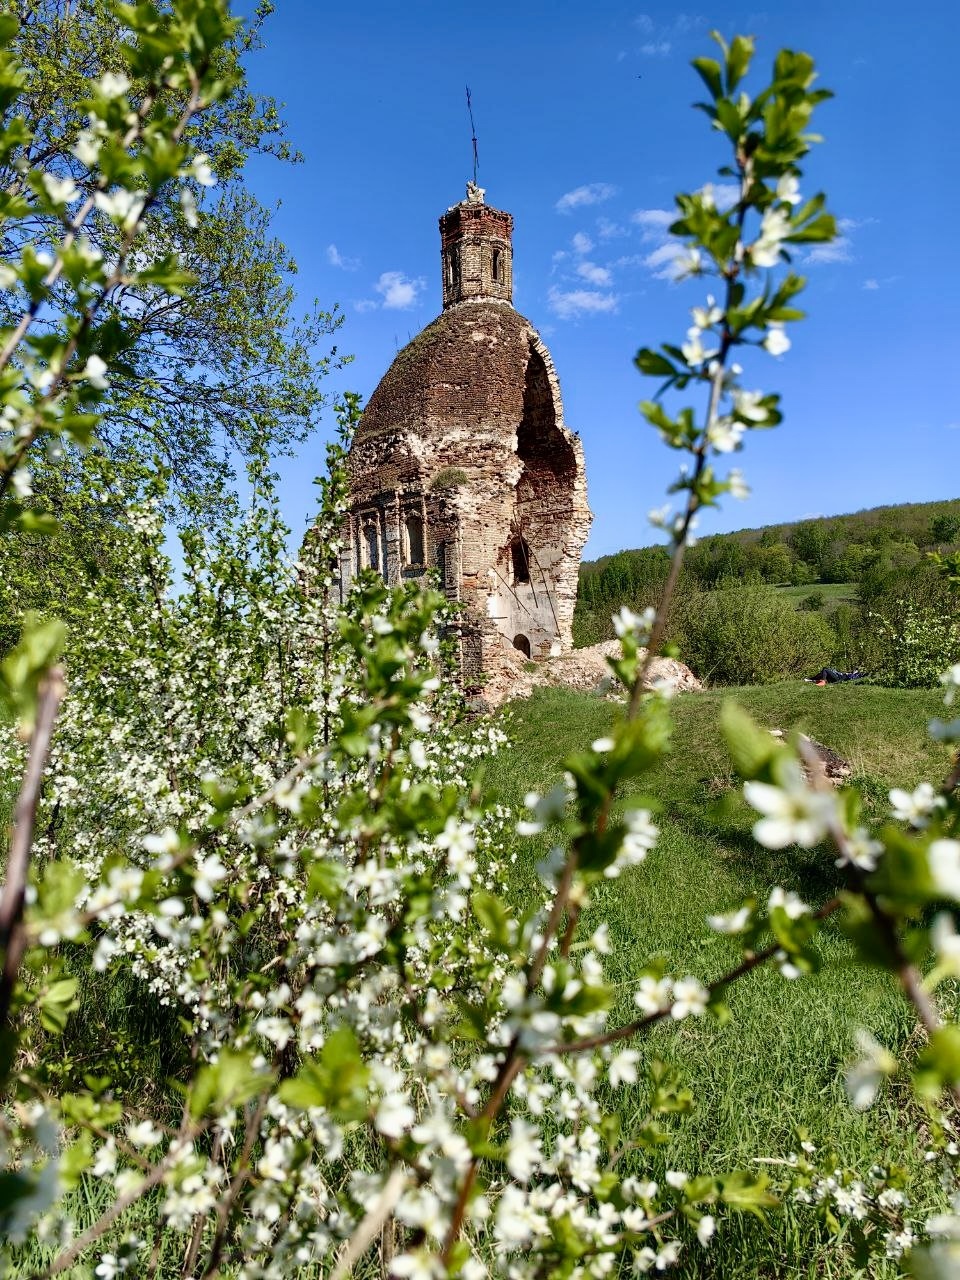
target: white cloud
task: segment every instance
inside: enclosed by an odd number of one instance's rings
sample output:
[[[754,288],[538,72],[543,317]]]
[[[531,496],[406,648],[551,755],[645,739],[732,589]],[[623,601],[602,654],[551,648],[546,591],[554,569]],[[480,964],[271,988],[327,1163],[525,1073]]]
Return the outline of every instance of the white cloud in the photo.
[[[640,240],[654,246],[646,254],[634,255],[620,259],[616,265],[642,265],[657,279],[674,281],[682,274],[678,261],[684,249],[683,243],[669,236],[668,228],[678,217],[677,211],[661,209],[638,209],[631,214],[631,222],[640,229]]]
[[[658,209],[638,209],[631,214],[631,222],[640,226],[643,240],[658,240],[664,237],[669,226],[676,220],[677,214],[673,211]]]
[[[645,40],[636,51],[643,57],[667,57],[671,52],[676,41],[696,31],[705,25],[706,19],[701,15],[680,13],[667,22],[659,22],[648,14],[640,14],[632,23]]]
[[[656,248],[643,259],[643,264],[651,273],[657,279],[674,281],[682,274],[679,261],[683,248],[680,242],[673,240],[667,240]]]
[[[954,421],[946,424],[946,430],[960,430],[960,421]]]
[[[840,234],[834,241],[814,246],[803,256],[803,262],[809,265],[847,263],[855,261],[852,242],[852,232],[879,222],[877,218],[870,216],[861,219],[846,217],[838,218],[837,227]],[[866,289],[873,286],[863,285]],[[889,283],[884,279],[883,284]]]
[[[803,260],[807,264],[817,265],[843,263],[848,263],[853,261],[852,247],[849,238],[841,236],[833,241],[817,245],[807,252]]]
[[[406,277],[404,273],[399,271],[387,271],[382,274],[374,287],[376,291],[382,295],[383,300],[382,305],[384,309],[409,309],[414,305],[420,292],[426,286],[423,278],[413,279]]]
[[[874,278],[868,278],[863,283],[862,287],[866,290],[879,290],[881,286],[878,280]]]
[[[548,292],[548,302],[552,311],[561,319],[573,319],[585,314],[608,313],[616,310],[618,302],[617,296],[613,294],[581,289],[565,291],[553,286]]]
[[[360,299],[353,303],[354,309],[358,312],[363,313],[371,311],[378,308],[380,304],[375,299]]]
[[[327,246],[326,253],[329,264],[342,270],[353,271],[360,265],[359,259],[349,258],[342,255],[335,244],[332,243]]]
[[[593,242],[588,235],[582,232],[577,232],[573,237],[571,242],[575,252],[581,255],[589,253],[594,247]]]
[[[708,183],[701,189],[699,194],[704,195],[710,194],[717,208],[722,212],[729,210],[738,202],[741,192],[740,186],[735,183]]]
[[[847,217],[839,218],[837,221],[838,228],[843,234],[862,227],[879,223],[879,219],[871,216],[862,219],[858,219]]]
[[[606,240],[627,234],[627,229],[621,225],[605,217],[600,216],[597,220],[597,229],[598,235],[601,240]]]
[[[577,268],[578,274],[592,284],[606,287],[611,283],[612,277],[610,270],[590,261],[582,261]]]
[[[559,213],[568,213],[577,208],[603,202],[612,197],[616,192],[617,188],[610,183],[593,183],[581,186],[570,191],[561,196],[556,203],[555,208]]]

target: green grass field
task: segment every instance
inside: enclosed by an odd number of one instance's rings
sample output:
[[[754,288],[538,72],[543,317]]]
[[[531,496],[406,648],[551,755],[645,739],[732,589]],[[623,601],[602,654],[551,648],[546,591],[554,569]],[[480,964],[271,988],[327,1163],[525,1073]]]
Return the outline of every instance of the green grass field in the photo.
[[[887,787],[941,776],[946,766],[944,750],[927,742],[924,726],[939,705],[937,694],[848,685],[824,688],[793,682],[772,686],[684,695],[674,701],[676,729],[673,753],[642,788],[660,807],[661,840],[644,865],[602,886],[586,919],[587,926],[608,919],[612,944],[608,973],[624,990],[611,1016],[615,1022],[631,1018],[633,977],[651,955],[664,954],[672,972],[714,979],[740,957],[735,945],[707,929],[704,918],[776,883],[797,890],[808,902],[822,903],[838,888],[838,874],[827,851],[764,851],[750,839],[751,815],[741,801],[717,729],[722,700],[733,695],[763,726],[787,730],[796,725],[848,758],[875,814],[882,814]],[[914,1019],[888,975],[856,964],[844,937],[828,926],[821,935],[822,972],[792,983],[773,971],[756,972],[730,991],[731,1022],[723,1028],[705,1020],[659,1027],[646,1042],[649,1052],[681,1066],[699,1104],[693,1116],[675,1123],[676,1141],[653,1166],[654,1176],[665,1168],[718,1172],[764,1157],[783,1157],[796,1147],[795,1129],[803,1126],[817,1146],[834,1148],[848,1164],[866,1172],[873,1163],[896,1161],[910,1168],[918,1205],[936,1193],[924,1171],[916,1114],[889,1091],[866,1116],[855,1114],[846,1103],[841,1074],[853,1055],[852,1034],[860,1025],[898,1051],[914,1033]],[[619,709],[598,698],[552,688],[509,708],[505,716],[513,743],[492,765],[492,778],[505,800],[518,803],[527,789],[544,790],[558,778],[567,751],[602,734]],[[777,1211],[769,1231],[752,1222],[733,1223],[716,1249],[687,1257],[684,1274],[738,1280],[750,1277],[851,1277],[861,1274],[835,1244],[821,1241],[808,1210]],[[509,889],[519,906],[530,893],[535,865],[550,843],[548,834],[522,843]],[[626,1118],[644,1105],[638,1089],[624,1089],[619,1103]]]
[[[841,603],[856,604],[858,600],[858,583],[823,583],[817,582],[800,585],[784,585],[777,587],[778,591],[798,605],[812,595],[819,595],[823,597],[822,611],[828,613]]]

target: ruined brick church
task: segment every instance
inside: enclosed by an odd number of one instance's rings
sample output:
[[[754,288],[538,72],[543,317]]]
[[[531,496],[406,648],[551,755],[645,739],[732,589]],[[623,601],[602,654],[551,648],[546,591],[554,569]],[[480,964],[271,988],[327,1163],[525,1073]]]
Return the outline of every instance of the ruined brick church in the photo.
[[[483,190],[470,182],[466,197],[440,217],[443,312],[399,353],[374,392],[362,416],[349,455],[350,506],[341,561],[342,591],[362,568],[373,568],[394,585],[436,569],[446,596],[463,604],[459,637],[462,679],[467,690],[480,690],[485,675],[503,665],[506,645],[536,661],[569,650],[580,559],[592,517],[587,502],[583,450],[579,437],[565,426],[559,384],[550,354],[534,327],[512,307],[512,215],[485,204]]]

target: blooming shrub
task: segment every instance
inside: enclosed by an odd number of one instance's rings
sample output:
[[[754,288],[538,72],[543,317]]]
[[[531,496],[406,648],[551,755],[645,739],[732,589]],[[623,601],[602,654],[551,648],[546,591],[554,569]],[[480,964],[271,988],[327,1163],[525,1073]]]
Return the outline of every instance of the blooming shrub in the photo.
[[[911,688],[936,687],[943,671],[960,657],[960,610],[944,610],[903,600],[897,602],[893,612],[887,616],[872,612],[867,616],[874,633],[874,644],[878,653],[878,661],[872,673],[877,682],[895,687]]]
[[[622,1265],[657,1273],[710,1244],[728,1212],[760,1213],[775,1200],[765,1171],[668,1171],[659,1184],[642,1171],[665,1114],[682,1115],[690,1100],[671,1072],[643,1051],[643,1037],[660,1022],[726,1016],[725,991],[764,963],[797,980],[815,966],[819,923],[839,917],[862,955],[891,969],[915,1008],[926,1038],[914,1061],[902,1063],[867,1035],[847,1078],[853,1104],[866,1109],[885,1079],[901,1073],[927,1110],[931,1153],[954,1188],[956,1145],[942,1096],[960,1097],[960,1030],[937,1009],[936,989],[960,971],[960,950],[950,917],[929,908],[960,901],[959,764],[941,786],[892,793],[892,820],[877,833],[863,828],[856,792],[832,792],[802,742],[781,744],[728,705],[723,729],[764,847],[830,845],[849,890],[816,908],[779,885],[708,922],[743,943],[743,961],[711,983],[650,956],[635,981],[633,1020],[611,1025],[603,925],[586,936],[581,914],[596,886],[642,864],[659,834],[647,806],[617,807],[617,797],[669,751],[669,701],[644,687],[697,510],[746,489],[740,472],[718,470],[751,432],[779,422],[778,397],[741,387],[734,346],[784,354],[802,279],[770,276],[789,245],[831,238],[835,227],[820,195],[804,202],[798,187],[817,90],[809,57],[781,51],[770,84],[753,98],[740,89],[754,50],[742,36],[695,64],[708,89],[707,113],[730,144],[740,199],[722,213],[709,187],[679,198],[673,233],[687,246],[685,269],[717,281],[682,344],[640,351],[637,366],[672,390],[703,389],[707,413],[646,400],[642,412],[669,445],[689,455],[675,488],[685,505],[659,514],[674,548],[661,612],[618,615],[621,656],[611,663],[629,701],[610,733],[573,753],[558,784],[516,816],[485,798],[478,765],[500,738],[485,722],[463,725],[443,659],[455,622],[438,593],[391,589],[368,575],[341,611],[329,603],[345,492],[336,446],[316,530],[291,566],[267,477],[256,472],[250,512],[208,543],[195,534],[184,543],[185,589],[175,592],[156,508],[148,501],[129,513],[142,589],[128,607],[92,600],[87,630],[67,649],[65,698],[61,627],[33,620],[1,666],[3,705],[17,725],[3,745],[5,774],[23,769],[0,908],[0,1015],[4,1026],[0,1259],[8,1272],[53,1275],[78,1265],[94,1272],[275,1277],[313,1268],[340,1280],[369,1257],[390,1277],[608,1275]],[[64,214],[64,239],[48,263],[26,249],[16,277],[29,301],[0,358],[4,432],[0,440],[0,513],[5,527],[28,526],[26,461],[41,440],[82,442],[96,426],[96,401],[121,341],[96,332],[102,291],[125,269],[154,183],[195,179],[203,161],[181,148],[182,122],[217,98],[216,51],[232,28],[218,0],[176,0],[164,14],[148,4],[118,9],[131,26],[130,56],[162,89],[134,108],[122,76],[91,87],[90,206],[117,220],[126,237],[118,265],[106,266],[75,247],[83,214]],[[923,1255],[897,1170],[849,1171],[808,1141],[782,1167],[779,1190],[852,1239],[867,1261],[905,1257],[948,1268],[960,1237],[960,1215],[946,1210],[925,1225],[936,1243]],[[169,1012],[180,1041],[159,1046],[172,1088],[136,1088],[147,1046],[134,1044],[132,1069],[115,1061],[110,1019],[78,1007],[89,994],[126,983],[138,1002]],[[511,847],[550,825],[557,842],[539,869],[542,888],[518,915],[499,892]],[[36,337],[32,325],[60,273],[76,291],[59,334]],[[79,1015],[104,1032],[100,1051],[78,1060],[55,1039]],[[608,1103],[623,1086],[644,1083],[647,1101],[626,1130]],[[37,175],[31,198],[68,206],[74,193]],[[936,721],[935,736],[955,745],[960,721]],[[157,288],[176,288],[174,262],[157,271]],[[957,666],[943,677],[949,702],[960,684]],[[8,60],[0,79],[15,94],[18,76]],[[620,1166],[629,1150],[641,1173]]]

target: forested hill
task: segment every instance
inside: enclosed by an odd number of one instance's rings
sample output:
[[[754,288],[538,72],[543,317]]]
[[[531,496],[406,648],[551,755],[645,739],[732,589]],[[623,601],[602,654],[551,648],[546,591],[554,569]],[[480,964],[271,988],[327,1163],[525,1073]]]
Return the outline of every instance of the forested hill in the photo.
[[[686,552],[687,571],[705,588],[752,573],[771,583],[800,585],[810,582],[859,582],[869,567],[885,564],[894,569],[915,559],[924,551],[954,547],[960,539],[960,499],[883,506],[835,516],[819,517],[704,537]],[[667,561],[667,550],[661,545],[619,552],[582,563],[580,593],[584,604],[598,603],[613,591],[629,591],[631,582],[648,582]]]
[[[960,547],[960,499],[899,505],[707,536],[688,548],[670,616],[670,638],[701,665],[698,673],[712,679],[735,679],[746,670],[756,679],[802,673],[815,654],[845,668],[886,669],[906,630],[919,628],[930,643],[923,679],[941,659],[944,645],[952,662],[952,635],[940,636],[943,619],[957,615],[956,602],[928,555],[932,551],[952,551]],[[613,637],[611,615],[625,604],[636,610],[659,604],[669,567],[668,548],[658,545],[616,553],[582,565],[574,627],[575,644],[590,644]],[[752,627],[757,634],[758,654],[744,654],[745,634]],[[774,635],[782,650],[789,637],[791,654],[768,652]],[[881,636],[889,638],[888,655],[881,652]]]

